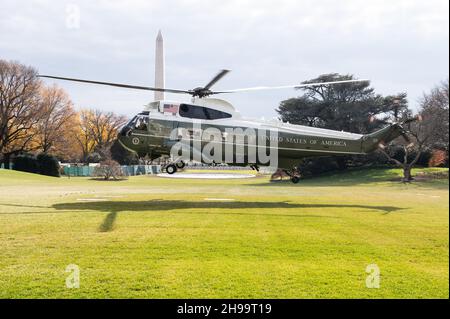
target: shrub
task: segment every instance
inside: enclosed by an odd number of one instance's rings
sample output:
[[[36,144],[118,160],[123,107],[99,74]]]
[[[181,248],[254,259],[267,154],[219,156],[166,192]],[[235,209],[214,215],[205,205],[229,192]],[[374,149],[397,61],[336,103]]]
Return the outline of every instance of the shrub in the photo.
[[[60,167],[58,162],[56,158],[52,156],[47,154],[41,153],[37,157],[33,155],[29,154],[23,154],[15,157],[13,161],[13,169],[15,170],[51,176],[60,177]]]
[[[39,173],[43,175],[58,177],[60,177],[60,167],[57,159],[53,156],[48,154],[42,153],[37,156],[37,161],[39,169]]]
[[[299,166],[300,173],[304,177],[310,177],[319,175],[330,172],[337,171],[342,169],[340,164],[337,160],[343,160],[336,157],[319,157],[317,158],[307,158],[302,161]]]
[[[112,160],[107,160],[100,162],[100,164],[96,167],[95,168],[93,174],[96,177],[100,177],[104,179],[105,180],[110,180],[111,178],[115,180],[126,179],[126,175],[123,173],[122,169],[119,164],[116,161]]]
[[[13,162],[13,169],[15,170],[32,173],[39,173],[39,166],[36,157],[30,154],[24,154],[14,157]]]
[[[432,155],[428,163],[430,167],[435,167],[444,166],[447,162],[448,161],[447,154],[445,151],[436,149],[432,151]]]

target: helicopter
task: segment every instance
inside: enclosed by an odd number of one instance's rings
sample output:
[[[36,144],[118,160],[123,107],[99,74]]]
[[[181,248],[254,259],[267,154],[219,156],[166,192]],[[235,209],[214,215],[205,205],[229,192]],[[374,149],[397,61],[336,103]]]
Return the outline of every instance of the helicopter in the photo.
[[[335,156],[366,154],[374,151],[402,135],[408,141],[407,131],[404,126],[415,119],[392,123],[379,130],[366,135],[285,123],[278,120],[268,121],[243,118],[232,104],[222,99],[209,98],[214,95],[265,90],[340,85],[347,83],[364,82],[369,80],[351,80],[268,87],[264,86],[230,90],[215,91],[211,88],[230,71],[222,70],[204,86],[188,90],[140,86],[45,75],[39,75],[39,77],[132,89],[192,95],[191,103],[164,100],[154,101],[145,106],[144,110],[132,118],[119,132],[118,141],[125,148],[141,157],[147,157],[152,160],[162,157],[169,157],[169,162],[163,169],[170,175],[185,167],[186,163],[192,160],[212,165],[225,164],[236,166],[248,166],[258,171],[261,166],[269,166],[278,168],[285,172],[295,184],[300,181],[301,173],[297,167],[302,158],[336,155]]]

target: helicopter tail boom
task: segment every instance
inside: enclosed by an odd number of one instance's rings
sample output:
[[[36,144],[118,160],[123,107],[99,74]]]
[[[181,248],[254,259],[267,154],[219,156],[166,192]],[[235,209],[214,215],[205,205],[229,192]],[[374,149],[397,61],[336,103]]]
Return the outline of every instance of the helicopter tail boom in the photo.
[[[394,123],[390,125],[372,133],[362,136],[362,149],[364,153],[368,153],[372,152],[381,147],[383,148],[385,144],[389,143],[400,136],[403,136],[407,141],[408,139],[406,131],[400,123]]]

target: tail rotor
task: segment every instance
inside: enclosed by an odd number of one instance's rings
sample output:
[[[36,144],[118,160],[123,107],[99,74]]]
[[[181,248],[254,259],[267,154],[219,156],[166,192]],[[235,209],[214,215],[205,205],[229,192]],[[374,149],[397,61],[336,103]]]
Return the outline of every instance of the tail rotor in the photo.
[[[373,115],[369,117],[369,122],[372,123],[379,122],[396,128],[399,135],[404,139],[407,144],[408,142],[407,148],[411,147],[415,144],[414,143],[411,139],[410,135],[411,135],[410,131],[405,127],[409,125],[410,124],[416,122],[422,122],[424,118],[420,114],[413,117],[408,118],[400,122],[392,122],[380,119],[377,118]],[[383,149],[387,148],[384,142],[380,142],[378,146],[379,148]]]

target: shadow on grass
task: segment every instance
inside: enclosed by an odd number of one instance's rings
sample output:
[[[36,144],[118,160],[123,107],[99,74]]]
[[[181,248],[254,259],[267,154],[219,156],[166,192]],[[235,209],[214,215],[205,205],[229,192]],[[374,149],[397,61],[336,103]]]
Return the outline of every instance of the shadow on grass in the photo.
[[[108,232],[113,230],[118,213],[126,211],[137,212],[166,211],[168,212],[177,210],[177,214],[181,213],[213,215],[258,216],[266,217],[313,218],[339,218],[335,216],[331,216],[307,214],[299,214],[298,209],[314,209],[315,208],[331,209],[335,208],[340,209],[362,209],[366,210],[379,211],[387,214],[405,209],[400,207],[390,206],[363,205],[343,204],[308,204],[284,202],[244,202],[240,201],[226,202],[215,202],[154,199],[146,201],[110,201],[88,202],[80,202],[58,203],[46,208],[52,208],[58,211],[70,212],[79,211],[98,211],[108,213],[98,228],[99,232]],[[248,209],[258,209],[256,208],[273,210],[280,209],[297,209],[291,214],[280,214],[271,212],[261,213],[248,211]],[[30,212],[0,213],[0,215],[9,214],[46,214],[55,212],[44,211]],[[21,205],[0,203],[0,206],[4,206],[36,208],[43,208],[43,206]],[[182,212],[186,209],[207,209],[208,211]],[[234,211],[210,211],[213,209],[228,209]]]
[[[340,204],[301,204],[285,202],[217,202],[213,203],[209,202],[198,201],[164,200],[157,199],[146,201],[121,201],[69,203],[56,204],[51,207],[57,210],[83,210],[109,212],[100,226],[98,231],[107,232],[113,229],[118,212],[129,211],[135,212],[160,211],[168,211],[188,209],[222,209],[241,210],[258,208],[265,209],[287,209],[334,208],[356,208],[370,210],[380,211],[386,214],[404,209],[399,207],[389,206],[350,205]],[[207,215],[218,214],[222,215],[261,216],[266,217],[270,216],[275,217],[304,218],[338,218],[333,216],[296,214],[256,213],[247,211],[243,212],[212,211],[187,212],[190,214],[203,214]],[[176,213],[184,213],[179,211]]]
[[[376,210],[384,212],[392,212],[404,209],[399,207],[391,206],[380,206],[344,204],[307,204],[284,202],[243,202],[239,201],[225,202],[192,201],[176,200],[170,200],[154,199],[146,201],[111,201],[89,202],[75,202],[54,204],[52,207],[57,210],[94,210],[108,212],[135,211],[167,211],[185,209],[251,209],[255,208],[268,209],[284,209],[297,208],[301,209],[314,208],[358,208],[372,210]],[[244,215],[251,214],[245,211]],[[259,214],[264,216],[271,214]],[[280,214],[272,214],[278,216]]]
[[[100,226],[99,227],[99,231],[102,232],[107,232],[111,231],[114,227],[115,221],[117,216],[117,212],[112,212],[108,214],[107,215]]]

